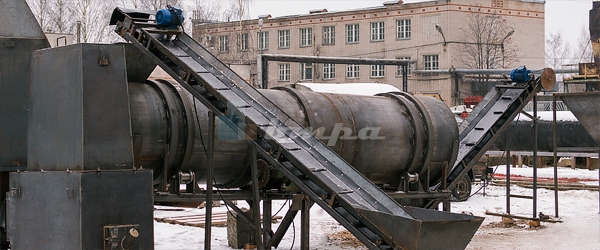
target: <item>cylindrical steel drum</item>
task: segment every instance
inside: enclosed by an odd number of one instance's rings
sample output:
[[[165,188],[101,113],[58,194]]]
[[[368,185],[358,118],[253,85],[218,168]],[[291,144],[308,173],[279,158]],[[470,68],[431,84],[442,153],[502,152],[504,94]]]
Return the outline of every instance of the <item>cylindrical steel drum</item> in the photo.
[[[373,182],[379,185],[397,185],[403,173],[419,174],[422,182],[429,176],[432,183],[440,179],[444,162],[452,166],[456,158],[458,147],[458,130],[452,113],[445,104],[434,98],[422,96],[414,96],[404,93],[390,93],[374,96],[342,95],[300,91],[289,88],[260,90],[270,100],[322,141]],[[144,84],[130,84],[132,126],[136,165],[154,169],[158,181],[166,169],[169,176],[178,170],[190,170],[195,172],[198,181],[206,181],[206,144],[208,137],[208,109],[179,88],[177,84],[161,81],[149,81]],[[217,139],[215,143],[215,181],[219,187],[242,187],[250,181],[249,159],[251,151],[248,142],[241,137],[225,137],[230,129],[221,123],[217,128]]]

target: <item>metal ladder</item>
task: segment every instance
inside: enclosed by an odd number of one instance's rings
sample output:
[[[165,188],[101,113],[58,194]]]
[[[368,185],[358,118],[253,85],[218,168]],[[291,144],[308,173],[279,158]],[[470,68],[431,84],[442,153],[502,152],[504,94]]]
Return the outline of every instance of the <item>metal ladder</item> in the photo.
[[[509,125],[518,114],[522,111],[525,106],[542,88],[541,77],[526,83],[515,85],[500,85],[491,90],[477,106],[462,125],[459,138],[460,142],[457,160],[447,176],[446,181],[448,190],[452,190],[485,153],[492,144]]]
[[[255,150],[292,181],[295,185],[354,235],[370,249],[416,249],[417,245],[415,237],[410,236],[416,219],[404,208],[311,134],[303,128],[204,48],[185,33],[177,30],[168,30],[159,28],[149,20],[144,20],[137,15],[133,18],[125,11],[116,8],[115,12],[120,10],[123,17],[111,23],[117,24],[116,32],[146,54],[152,58],[184,88],[223,120],[227,125],[243,134],[245,128],[223,117],[234,114],[242,118],[245,123],[256,130],[257,139],[250,140]]]

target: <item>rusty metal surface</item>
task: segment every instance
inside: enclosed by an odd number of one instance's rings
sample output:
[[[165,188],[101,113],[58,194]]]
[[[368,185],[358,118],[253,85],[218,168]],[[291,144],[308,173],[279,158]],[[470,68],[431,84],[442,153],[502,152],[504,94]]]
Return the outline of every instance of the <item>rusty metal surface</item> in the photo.
[[[600,92],[586,92],[582,93],[564,94],[558,95],[560,98],[571,111],[589,134],[595,141],[596,145],[600,145]]]
[[[121,169],[129,169],[133,167],[133,158],[125,66],[124,50],[122,45],[79,44],[46,50],[36,51],[33,55],[29,136],[28,163],[27,170],[48,170]]]
[[[103,249],[104,243],[103,230],[104,226],[135,224],[139,225],[139,239],[140,249],[154,249],[152,186],[152,171],[59,172],[55,171],[41,172],[28,171],[19,173],[14,172],[10,174],[10,191],[8,199],[8,235],[11,242],[11,249]]]

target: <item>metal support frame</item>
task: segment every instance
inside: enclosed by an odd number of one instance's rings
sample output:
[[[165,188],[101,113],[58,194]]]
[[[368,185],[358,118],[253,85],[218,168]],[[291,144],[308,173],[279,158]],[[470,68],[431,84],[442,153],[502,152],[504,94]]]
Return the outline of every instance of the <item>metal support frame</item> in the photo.
[[[553,93],[553,137],[552,141],[553,145],[553,156],[554,178],[554,184],[555,206],[555,217],[559,217],[558,194],[558,156],[557,156],[559,152],[580,152],[597,153],[600,160],[600,147],[580,147],[576,148],[562,147],[558,147],[557,142],[557,117],[556,108],[558,99],[561,99],[562,96],[576,96],[597,95],[597,92],[583,92],[579,93]],[[598,203],[599,212],[600,214],[600,188],[599,191],[599,205]],[[598,174],[599,180],[599,187],[600,185],[600,169]]]
[[[408,87],[407,83],[408,79],[407,73],[408,69],[408,64],[414,62],[409,60],[401,59],[383,59],[361,58],[337,57],[302,56],[296,55],[283,55],[263,54],[258,56],[259,73],[261,76],[261,85],[263,89],[268,89],[268,62],[271,61],[286,62],[309,63],[322,63],[345,64],[377,65],[394,65],[401,66],[403,74],[402,77],[402,92],[408,92]]]
[[[538,162],[537,155],[538,151],[537,147],[538,135],[537,108],[537,95],[534,95],[532,99],[533,99],[533,116],[531,116],[533,123],[533,138],[534,142],[533,155],[533,183],[532,194],[531,196],[521,195],[517,195],[511,194],[510,181],[510,171],[512,164],[511,150],[510,149],[508,131],[505,132],[506,140],[506,205],[506,212],[509,216],[511,213],[510,207],[511,205],[510,199],[513,198],[528,199],[532,199],[532,217],[533,219],[537,218],[537,174]]]

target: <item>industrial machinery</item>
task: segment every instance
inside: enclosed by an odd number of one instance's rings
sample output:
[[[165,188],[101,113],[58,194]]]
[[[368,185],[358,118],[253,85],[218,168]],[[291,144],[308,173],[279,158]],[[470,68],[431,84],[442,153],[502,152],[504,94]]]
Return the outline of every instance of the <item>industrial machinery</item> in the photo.
[[[0,77],[2,149],[2,193],[8,194],[3,200],[2,225],[12,249],[46,248],[51,249],[153,249],[152,202],[212,199],[213,194],[220,194],[242,219],[252,224],[258,248],[276,247],[299,210],[290,210],[276,232],[271,231],[268,219],[261,225],[259,203],[263,202],[263,215],[270,218],[270,200],[302,196],[302,232],[308,232],[308,208],[316,203],[371,249],[463,249],[484,219],[475,216],[437,211],[438,204],[447,202],[453,188],[542,85],[552,83],[553,75],[549,69],[540,77],[497,88],[479,104],[460,135],[451,111],[440,101],[430,97],[418,97],[399,92],[381,94],[377,96],[353,96],[304,92],[288,88],[257,91],[180,29],[182,11],[173,7],[159,11],[166,21],[159,22],[159,13],[115,8],[110,22],[129,44],[83,44],[39,50],[47,45],[25,1],[11,0],[5,3],[15,8],[1,8],[2,15],[12,15],[15,24],[2,26],[0,36],[6,46],[0,48],[3,62]],[[146,80],[156,65],[162,67],[175,81]],[[252,214],[249,219],[229,200],[246,199],[252,204]],[[13,43],[17,30],[31,32],[29,43]],[[19,69],[4,66],[18,60],[25,61]],[[302,249],[308,249],[308,233],[302,233]],[[205,247],[210,248],[210,230],[208,226]],[[196,183],[205,183],[208,189],[200,190]],[[22,49],[21,53],[10,54],[11,49]],[[15,127],[23,132],[13,135]],[[206,207],[209,222],[211,208]]]

